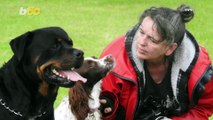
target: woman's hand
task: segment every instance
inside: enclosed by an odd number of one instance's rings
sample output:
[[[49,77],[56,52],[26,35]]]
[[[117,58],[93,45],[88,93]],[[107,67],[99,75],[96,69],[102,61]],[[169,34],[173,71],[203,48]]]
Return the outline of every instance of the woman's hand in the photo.
[[[103,115],[107,115],[111,113],[113,111],[114,107],[114,101],[111,99],[107,97],[102,97],[104,96],[100,97],[100,105],[101,103],[100,109]]]

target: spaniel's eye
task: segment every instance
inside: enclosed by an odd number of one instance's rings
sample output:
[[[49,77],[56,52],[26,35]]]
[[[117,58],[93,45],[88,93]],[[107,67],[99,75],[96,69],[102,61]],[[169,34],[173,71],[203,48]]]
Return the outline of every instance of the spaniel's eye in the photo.
[[[93,60],[88,60],[86,63],[89,69],[90,68],[94,68],[95,65],[96,67],[96,62],[92,61]]]

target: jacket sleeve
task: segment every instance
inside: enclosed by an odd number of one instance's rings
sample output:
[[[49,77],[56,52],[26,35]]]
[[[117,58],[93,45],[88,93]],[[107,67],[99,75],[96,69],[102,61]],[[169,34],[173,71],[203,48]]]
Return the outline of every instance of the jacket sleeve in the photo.
[[[117,78],[111,73],[110,73],[103,79],[102,80],[102,91],[101,96],[108,97],[114,101],[114,108],[111,114],[107,115],[108,116],[103,116],[103,120],[113,120],[115,116],[115,114],[119,104],[118,96],[116,95],[118,95],[120,90],[119,87],[118,83],[117,82],[118,78]]]
[[[208,116],[209,118],[213,113],[213,77],[211,74],[210,81],[206,84],[205,85],[205,90],[204,92],[198,101],[199,102],[186,113],[180,116],[175,116],[171,118],[174,120],[208,120]]]

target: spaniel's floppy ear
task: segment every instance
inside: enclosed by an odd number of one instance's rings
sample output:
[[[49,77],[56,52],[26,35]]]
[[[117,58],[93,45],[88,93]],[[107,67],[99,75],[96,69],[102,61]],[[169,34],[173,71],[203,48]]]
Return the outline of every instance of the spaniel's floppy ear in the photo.
[[[30,39],[32,39],[32,32],[26,32],[26,33],[19,36],[11,40],[10,45],[12,50],[14,54],[15,57],[16,55],[16,58],[20,61],[24,54],[24,51],[26,47],[28,42],[29,42]]]

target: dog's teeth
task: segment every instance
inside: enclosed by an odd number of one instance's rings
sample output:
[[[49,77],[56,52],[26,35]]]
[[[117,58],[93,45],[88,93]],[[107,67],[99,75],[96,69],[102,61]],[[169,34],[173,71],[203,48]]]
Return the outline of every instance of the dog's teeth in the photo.
[[[71,68],[71,70],[74,70],[74,68]]]
[[[65,76],[61,75],[60,76],[60,77],[65,78]]]
[[[59,75],[59,73],[57,72],[54,74]]]
[[[52,71],[53,73],[57,73],[57,72],[54,68]]]
[[[59,75],[59,73],[54,69],[53,68],[52,72],[57,75]]]

